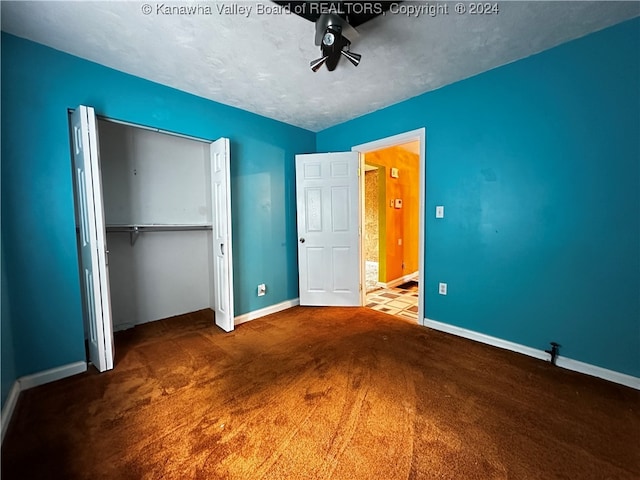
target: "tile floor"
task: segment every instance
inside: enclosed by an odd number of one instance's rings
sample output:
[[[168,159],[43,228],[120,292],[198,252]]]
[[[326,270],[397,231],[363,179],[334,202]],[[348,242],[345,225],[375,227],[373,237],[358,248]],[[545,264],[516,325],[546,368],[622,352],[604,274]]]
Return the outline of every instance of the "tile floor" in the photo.
[[[398,287],[374,290],[367,293],[366,302],[366,307],[392,315],[408,318],[417,321],[418,303],[418,282],[407,282],[410,284],[405,284]]]

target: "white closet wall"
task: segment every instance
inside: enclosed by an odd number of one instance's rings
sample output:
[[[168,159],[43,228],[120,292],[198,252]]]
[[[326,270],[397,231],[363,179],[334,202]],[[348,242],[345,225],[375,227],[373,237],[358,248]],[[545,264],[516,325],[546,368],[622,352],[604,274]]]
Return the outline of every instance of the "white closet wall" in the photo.
[[[212,224],[212,218],[209,144],[197,141],[106,121],[99,120],[100,147],[106,221],[108,225],[127,224]]]
[[[210,144],[111,122],[99,120],[99,136],[103,190],[107,231],[107,242],[114,330],[175,315],[212,307],[213,278],[212,269],[212,234],[210,230],[189,230],[189,228],[201,228],[212,224],[210,153]],[[186,228],[178,231],[147,231],[135,236],[117,229],[123,227],[165,225]]]

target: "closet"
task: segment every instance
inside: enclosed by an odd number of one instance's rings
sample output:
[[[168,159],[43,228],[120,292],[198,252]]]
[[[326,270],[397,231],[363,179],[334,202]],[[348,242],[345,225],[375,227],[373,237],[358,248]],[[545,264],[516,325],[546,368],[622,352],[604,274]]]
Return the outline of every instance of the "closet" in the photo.
[[[101,372],[113,367],[113,332],[144,323],[207,308],[214,310],[216,324],[228,331],[233,329],[233,311],[228,157],[229,143],[225,138],[212,143],[105,119],[97,119],[91,107],[79,107],[72,113],[72,136],[78,220],[80,235],[79,245],[85,316],[87,320],[91,360]]]
[[[115,331],[151,321],[206,308],[213,307],[211,183],[210,179],[209,144],[98,119],[100,152],[111,293],[113,326]]]

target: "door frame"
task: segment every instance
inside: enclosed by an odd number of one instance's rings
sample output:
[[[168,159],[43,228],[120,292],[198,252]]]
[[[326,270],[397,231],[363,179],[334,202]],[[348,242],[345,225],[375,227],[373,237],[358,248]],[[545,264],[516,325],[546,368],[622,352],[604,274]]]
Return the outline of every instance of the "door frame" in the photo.
[[[425,232],[425,214],[426,194],[425,189],[426,155],[426,127],[417,129],[354,146],[350,150],[360,152],[360,233],[360,276],[363,287],[361,291],[361,306],[366,304],[366,289],[363,284],[366,277],[364,257],[364,240],[365,222],[364,213],[365,209],[364,202],[365,154],[373,151],[391,147],[415,141],[419,142],[419,247],[418,257],[419,273],[418,306],[418,324],[424,325],[425,318],[424,314],[425,310],[424,294],[425,288],[424,240]]]

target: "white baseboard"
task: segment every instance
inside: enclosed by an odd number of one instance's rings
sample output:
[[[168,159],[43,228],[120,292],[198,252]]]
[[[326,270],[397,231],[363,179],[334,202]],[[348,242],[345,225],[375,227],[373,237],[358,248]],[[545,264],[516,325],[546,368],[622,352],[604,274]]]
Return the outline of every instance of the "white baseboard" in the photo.
[[[294,299],[285,301],[278,304],[267,307],[238,316],[234,317],[234,325],[236,326],[249,321],[253,320],[294,307],[295,306],[299,305],[299,297]]]
[[[415,272],[385,283],[381,282],[377,284],[383,288],[393,288],[409,281],[417,279],[419,275],[418,271]]]
[[[18,379],[21,391],[25,390],[48,383],[68,377],[77,374],[85,372],[87,369],[87,362],[80,361],[30,375],[24,376]]]
[[[556,361],[557,366],[581,373],[600,378],[616,383],[624,385],[640,391],[640,378],[626,374],[582,362],[565,357],[559,356]]]
[[[424,326],[465,338],[519,353],[539,359],[548,361],[550,357],[547,352],[477,332],[436,321],[424,318]],[[593,376],[640,390],[640,378],[614,371],[561,356],[557,356],[556,365],[563,368]]]
[[[2,408],[0,422],[0,446],[4,439],[7,428],[12,416],[17,403],[18,398],[20,394],[20,385],[17,379],[13,384]]]
[[[20,393],[25,390],[84,372],[87,370],[87,362],[81,361],[18,378],[13,385],[2,408],[1,416],[0,423],[1,421],[0,445],[4,439],[5,433],[15,409]]]

